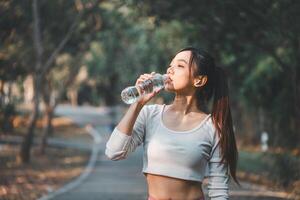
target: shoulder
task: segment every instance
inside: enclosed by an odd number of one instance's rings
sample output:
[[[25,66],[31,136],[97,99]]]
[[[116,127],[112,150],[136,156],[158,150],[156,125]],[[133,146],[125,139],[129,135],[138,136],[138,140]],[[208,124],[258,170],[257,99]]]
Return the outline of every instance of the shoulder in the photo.
[[[160,111],[161,110],[163,105],[155,104],[148,104],[144,105],[140,112],[138,118],[136,119],[144,121],[146,123],[152,122],[153,121],[157,122],[156,118],[157,119],[158,119]]]
[[[152,117],[159,115],[160,112],[163,106],[164,105],[158,104],[146,104],[142,109],[142,111],[146,116],[151,118]]]
[[[207,129],[207,132],[209,136],[211,143],[213,144],[217,142],[218,142],[219,138],[219,135],[217,134],[217,130],[213,121],[212,115],[210,113],[210,117],[209,115],[206,125]]]

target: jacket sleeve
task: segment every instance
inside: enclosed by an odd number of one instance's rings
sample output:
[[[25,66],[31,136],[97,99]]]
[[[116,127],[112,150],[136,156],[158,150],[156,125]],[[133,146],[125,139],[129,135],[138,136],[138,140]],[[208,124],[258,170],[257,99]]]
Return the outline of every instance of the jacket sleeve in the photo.
[[[228,164],[225,162],[221,162],[222,157],[221,152],[219,140],[215,133],[214,143],[212,149],[210,158],[208,164],[208,193],[209,199],[214,200],[226,200],[229,198],[228,191],[229,174],[228,173]]]
[[[106,148],[105,153],[108,158],[112,160],[119,160],[127,158],[128,154],[134,151],[135,151],[136,147],[143,143],[146,129],[147,109],[148,106],[146,104],[141,110],[136,120],[132,131],[132,135],[130,136],[127,135],[118,130],[116,126],[115,129],[114,129],[107,143],[106,144]]]

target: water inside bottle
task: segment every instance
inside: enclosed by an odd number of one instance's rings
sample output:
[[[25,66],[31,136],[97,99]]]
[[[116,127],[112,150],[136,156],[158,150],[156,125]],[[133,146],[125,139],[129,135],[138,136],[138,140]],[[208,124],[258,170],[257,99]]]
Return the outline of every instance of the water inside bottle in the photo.
[[[143,95],[144,94],[151,93],[153,91],[154,87],[154,81],[150,79],[149,79],[147,80],[146,80],[142,83],[139,85],[141,90],[141,94]]]
[[[158,90],[163,89],[165,85],[164,81],[164,77],[161,75],[157,76],[154,76],[153,81],[153,90]]]
[[[124,103],[125,102],[127,104],[131,104],[137,101],[137,100],[140,95],[136,87],[129,87],[125,89],[124,89],[121,94],[121,97]]]
[[[167,75],[166,74],[164,75],[156,74],[152,79],[146,80],[137,87],[133,86],[125,88],[122,92],[121,95],[122,100],[127,104],[131,104],[137,101],[140,96],[150,93],[154,91],[157,91],[164,88],[165,86],[165,80],[167,79]]]

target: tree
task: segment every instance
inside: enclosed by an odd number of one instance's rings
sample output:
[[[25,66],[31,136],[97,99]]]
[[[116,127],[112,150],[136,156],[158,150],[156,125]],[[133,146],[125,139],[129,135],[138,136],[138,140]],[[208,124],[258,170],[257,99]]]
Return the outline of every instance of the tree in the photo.
[[[52,135],[53,129],[52,122],[54,115],[55,109],[65,93],[67,88],[74,83],[77,74],[81,66],[82,55],[81,51],[78,56],[72,57],[68,54],[63,54],[56,59],[62,61],[56,61],[55,67],[46,77],[46,84],[43,85],[44,87],[42,94],[43,98],[43,101],[45,105],[45,119],[44,130],[42,136],[40,148],[40,152],[42,155],[46,153],[45,152],[47,144],[47,140],[50,135]],[[81,49],[83,51],[85,50]]]
[[[44,35],[46,42],[51,41],[58,38],[50,34],[45,34],[52,32],[50,30],[56,29],[57,30],[56,23],[52,24],[48,27],[50,31],[45,28],[47,24],[42,24],[41,12],[41,8],[37,0],[33,0],[32,3],[33,27],[33,38],[35,53],[35,66],[32,73],[33,78],[34,96],[34,106],[29,125],[28,130],[21,147],[20,153],[20,157],[22,162],[30,162],[30,151],[32,144],[36,122],[38,118],[39,114],[39,104],[45,78],[46,74],[50,71],[57,56],[64,48],[71,38],[74,32],[78,31],[79,25],[83,17],[88,14],[96,8],[99,4],[101,0],[95,1],[90,1],[83,3],[81,1],[77,1],[77,5],[72,6],[68,11],[70,14],[69,19],[71,22],[63,37],[56,42],[57,46],[51,45],[47,46],[47,48],[44,48],[42,38],[43,33],[45,33]],[[66,10],[62,10],[63,7],[59,7],[61,12],[56,15],[58,18],[60,14],[66,13]],[[64,6],[70,6],[70,4],[61,4]],[[66,16],[64,22],[68,23]],[[44,6],[48,2],[44,2]],[[55,2],[59,4],[61,2]],[[44,27],[45,29],[41,29]]]
[[[300,74],[299,50],[300,40],[299,36],[300,24],[290,24],[300,19],[300,15],[298,11],[300,7],[300,3],[294,0],[282,1],[253,1],[245,3],[244,1],[207,1],[209,0],[182,2],[184,1],[142,1],[136,0],[131,3],[124,2],[133,9],[137,10],[143,15],[154,17],[158,27],[175,19],[184,24],[190,24],[192,28],[187,30],[185,35],[191,45],[204,47],[214,54],[218,65],[222,65],[228,70],[230,77],[230,86],[234,87],[234,90],[239,91],[234,97],[234,101],[247,110],[257,112],[257,106],[261,107],[266,120],[270,120],[265,127],[276,134],[272,141],[274,145],[283,145],[288,144],[292,146],[296,145],[299,138],[297,131],[300,127],[300,82],[299,74]],[[237,115],[244,115],[241,112]]]
[[[104,99],[104,103],[109,106],[120,103],[120,91],[127,85],[134,84],[134,82],[140,74],[154,71],[162,73],[166,72],[170,59],[179,48],[188,42],[182,38],[185,26],[177,21],[171,23],[157,28],[153,23],[151,17],[141,17],[136,15],[136,11],[125,6],[119,3],[110,3],[106,4],[102,11],[103,17],[103,26],[101,32],[95,40],[91,42],[90,48],[86,56],[86,63],[88,67],[90,79],[94,80],[97,88],[97,94]]]
[[[23,32],[24,28],[25,28],[23,24],[29,22],[28,16],[18,13],[14,12],[14,8],[19,4],[15,1],[9,1],[5,2],[0,2],[0,11],[2,15],[0,21],[0,25],[1,29],[0,36],[1,40],[0,45],[0,120],[1,128],[5,133],[13,130],[12,121],[11,119],[14,113],[15,102],[11,97],[11,87],[14,81],[22,81],[27,74],[31,72],[31,67],[26,67],[25,63],[32,58],[30,55],[26,55],[31,48],[31,47],[27,45],[28,34],[25,32]],[[4,89],[6,86],[10,89],[5,92]],[[19,26],[15,26],[15,24],[19,24]],[[17,62],[18,59],[21,62]]]

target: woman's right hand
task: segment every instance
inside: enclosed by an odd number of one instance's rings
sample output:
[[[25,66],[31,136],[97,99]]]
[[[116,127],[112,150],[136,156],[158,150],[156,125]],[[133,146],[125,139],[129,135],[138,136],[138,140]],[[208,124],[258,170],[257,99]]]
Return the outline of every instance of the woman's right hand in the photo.
[[[135,84],[135,86],[139,89],[139,93],[142,94],[139,98],[137,102],[143,105],[144,105],[149,101],[157,94],[161,91],[161,89],[156,91],[155,90],[152,92],[147,94],[143,94],[144,92],[139,86],[140,84],[146,80],[150,79],[151,78],[152,78],[155,73],[155,72],[150,73],[152,74],[146,74],[140,75],[140,76],[137,80]]]

